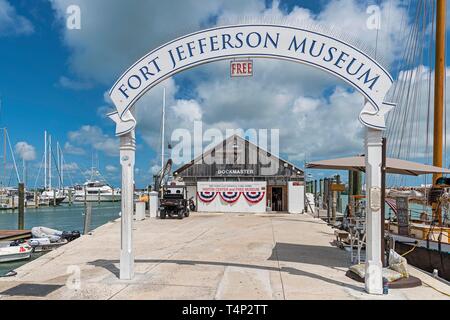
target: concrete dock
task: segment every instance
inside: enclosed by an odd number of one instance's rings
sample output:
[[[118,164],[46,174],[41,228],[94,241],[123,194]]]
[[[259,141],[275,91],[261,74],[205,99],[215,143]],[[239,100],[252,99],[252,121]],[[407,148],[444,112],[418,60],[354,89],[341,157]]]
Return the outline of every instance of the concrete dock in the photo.
[[[182,220],[167,220],[151,219],[135,222],[134,229],[135,257],[135,279],[128,281],[119,280],[120,220],[111,222],[82,237],[19,268],[15,277],[0,278],[0,299],[321,299],[449,299],[450,286],[430,277],[415,269],[410,270],[424,281],[424,285],[411,289],[391,289],[389,295],[379,296],[368,295],[364,291],[364,285],[348,278],[345,274],[350,264],[349,253],[333,245],[334,237],[333,230],[322,221],[307,215],[271,214],[211,214],[192,213],[190,217]]]

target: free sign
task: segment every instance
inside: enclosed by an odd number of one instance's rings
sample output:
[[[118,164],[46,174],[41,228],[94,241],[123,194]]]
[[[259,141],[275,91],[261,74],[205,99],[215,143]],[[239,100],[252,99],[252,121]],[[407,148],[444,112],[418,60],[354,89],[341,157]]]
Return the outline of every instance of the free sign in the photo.
[[[231,77],[239,77],[252,76],[253,74],[253,61],[251,60],[240,60],[236,61],[236,60],[230,62],[230,71]]]

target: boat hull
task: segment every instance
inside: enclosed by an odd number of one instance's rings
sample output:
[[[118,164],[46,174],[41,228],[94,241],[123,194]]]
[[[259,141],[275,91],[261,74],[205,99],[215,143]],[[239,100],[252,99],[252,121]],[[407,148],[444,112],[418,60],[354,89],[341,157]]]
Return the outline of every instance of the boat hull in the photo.
[[[63,202],[66,197],[57,197],[56,199],[52,198],[41,198],[40,201],[40,205],[46,205],[50,206],[57,205],[55,206],[59,205]]]
[[[1,248],[0,251],[0,263],[3,263],[17,261],[28,259],[31,257],[32,252],[32,248],[30,247],[23,248],[21,247],[7,247],[5,248]]]
[[[52,251],[68,243],[68,241],[66,240],[62,240],[64,241],[53,243],[45,244],[33,246],[34,250],[34,252],[38,253],[41,252],[45,252]]]
[[[116,202],[121,201],[121,197],[120,194],[111,195],[107,195],[109,194],[97,196],[99,195],[88,195],[90,194],[86,195],[86,201],[84,195],[76,195],[74,198],[74,202]]]
[[[440,277],[450,282],[450,261],[449,244],[441,244],[441,250],[439,250],[439,246],[434,242],[430,243],[428,249],[421,240],[417,246],[412,242],[416,239],[409,239],[410,243],[406,241],[397,240],[395,243],[395,251],[402,255],[406,253],[405,258],[407,259],[408,263],[418,268],[426,271],[432,273],[434,269],[437,269]]]

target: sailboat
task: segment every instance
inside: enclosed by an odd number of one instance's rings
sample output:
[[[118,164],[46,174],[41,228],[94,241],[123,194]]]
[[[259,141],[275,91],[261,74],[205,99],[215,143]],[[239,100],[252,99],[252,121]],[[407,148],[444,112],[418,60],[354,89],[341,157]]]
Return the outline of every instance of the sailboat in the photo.
[[[450,227],[447,215],[450,210],[450,179],[443,176],[439,173],[434,173],[431,185],[427,187],[426,183],[422,189],[426,195],[422,198],[425,203],[431,204],[431,211],[425,204],[419,216],[413,217],[409,207],[409,197],[403,197],[407,201],[402,201],[402,197],[397,197],[397,205],[391,206],[395,214],[394,220],[388,222],[387,229],[392,247],[399,253],[405,256],[409,263],[421,269],[438,275],[446,280],[450,280]],[[446,25],[446,0],[437,0],[436,15],[434,87],[433,143],[433,166],[443,168],[443,147],[445,107],[444,92],[446,66],[445,65],[445,49],[446,41],[445,37]],[[408,94],[406,105],[413,105],[415,101],[410,99],[414,93]],[[407,134],[403,133],[390,136],[404,138]],[[397,120],[404,119],[399,116]]]
[[[44,190],[40,196],[40,205],[45,205],[56,206],[62,203],[66,197],[62,190],[52,188],[52,155],[53,157],[52,149],[52,144],[51,135],[47,136],[47,130],[44,133]],[[58,162],[58,174],[60,164]],[[57,150],[58,154],[59,156],[59,150]]]
[[[3,173],[1,178],[0,191],[0,210],[17,209],[19,202],[18,191],[17,187],[13,187],[6,185],[5,181],[7,180],[7,147],[8,145],[11,156],[13,164],[14,171],[18,184],[22,181],[20,177],[15,158],[12,148],[7,128],[6,127],[0,129],[3,133]],[[8,179],[11,180],[11,175]]]

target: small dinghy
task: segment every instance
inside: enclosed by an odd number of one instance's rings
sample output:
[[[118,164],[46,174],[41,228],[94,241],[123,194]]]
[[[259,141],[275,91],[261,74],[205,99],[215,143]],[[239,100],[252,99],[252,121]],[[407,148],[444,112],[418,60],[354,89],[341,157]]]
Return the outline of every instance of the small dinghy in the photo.
[[[45,227],[33,227],[31,231],[33,238],[28,240],[28,244],[34,249],[34,252],[40,252],[51,251],[74,240],[80,236],[80,231],[73,231],[69,232],[65,231],[61,231]]]
[[[39,239],[47,239],[51,243],[57,242],[61,240],[63,232],[61,231],[45,227],[33,227],[31,230],[32,236],[39,241]]]
[[[0,263],[11,262],[15,261],[24,260],[30,258],[32,251],[33,253],[33,248],[29,245],[26,243],[24,243],[18,246],[0,247]]]
[[[34,249],[34,252],[44,252],[51,251],[59,247],[68,243],[68,240],[61,238],[59,241],[55,242],[51,242],[49,238],[33,238],[28,240],[28,244]]]

